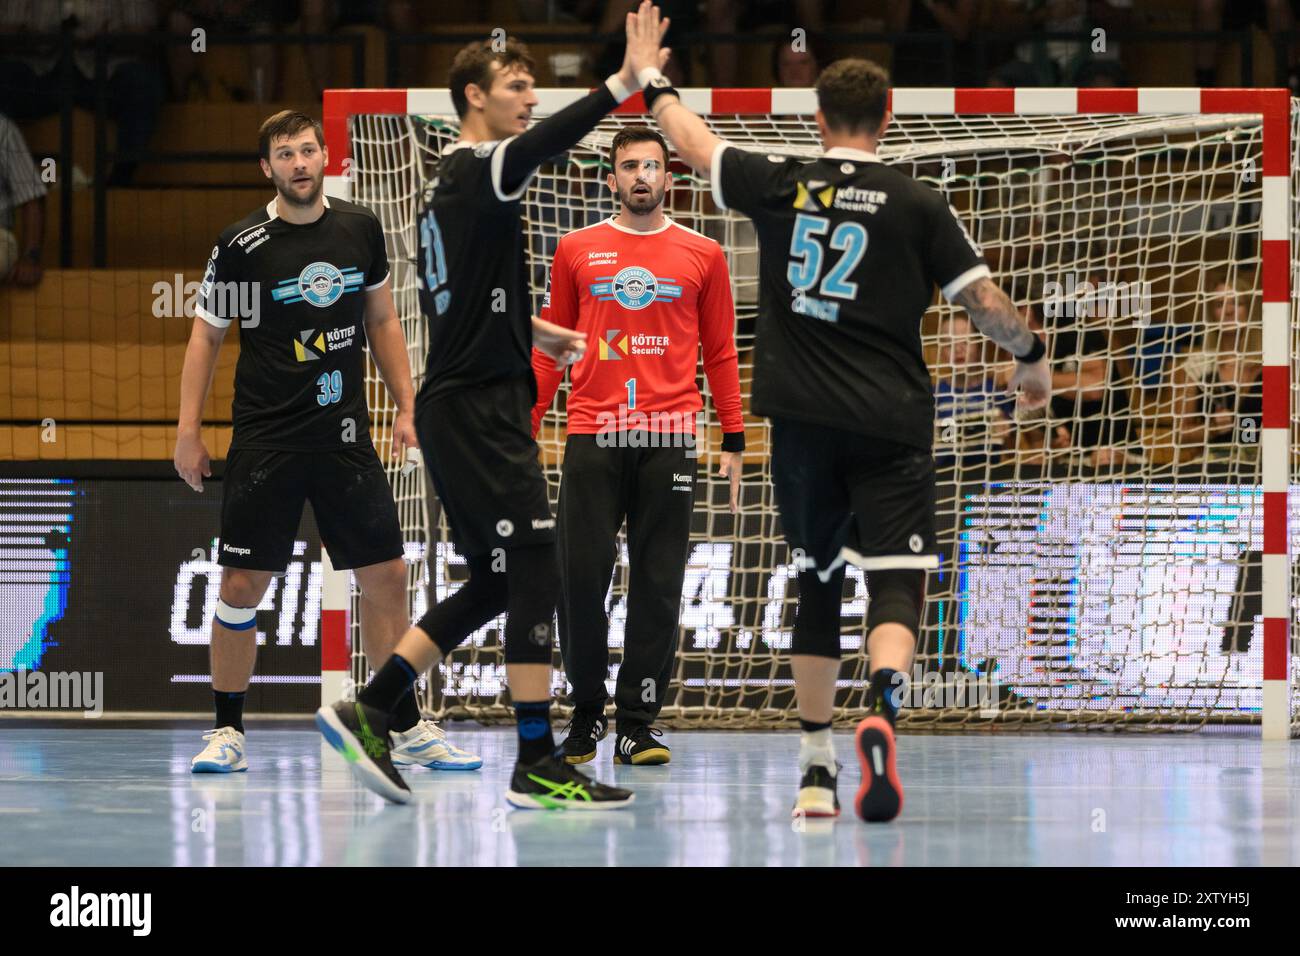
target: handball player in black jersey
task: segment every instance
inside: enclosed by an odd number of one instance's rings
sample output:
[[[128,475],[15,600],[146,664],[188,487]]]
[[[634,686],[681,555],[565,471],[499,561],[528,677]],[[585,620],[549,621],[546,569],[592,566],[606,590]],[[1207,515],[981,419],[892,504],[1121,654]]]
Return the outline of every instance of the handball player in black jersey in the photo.
[[[864,821],[890,821],[901,811],[903,796],[896,769],[894,725],[921,618],[926,570],[936,566],[932,383],[922,355],[920,322],[938,287],[946,298],[967,310],[976,328],[1020,359],[1010,385],[1024,407],[1042,407],[1049,397],[1050,375],[1043,346],[992,279],[981,252],[941,193],[880,161],[876,149],[888,126],[888,76],[875,63],[854,58],[829,65],[818,77],[816,119],[825,153],[813,159],[750,151],[721,141],[679,98],[666,79],[650,69],[639,75],[649,108],[683,160],[711,181],[714,204],[753,219],[760,252],[760,291],[751,410],[771,420],[773,482],[783,529],[798,568],[799,603],[792,638],[792,663],[801,725],[800,786],[793,811],[800,816],[833,816],[839,813],[831,722],[840,663],[840,617],[846,561],[865,570],[868,590],[869,715],[858,725],[855,740],[862,776],[854,808]],[[641,11],[629,31],[629,44],[658,30],[658,10]]]
[[[420,301],[429,332],[428,364],[416,405],[416,428],[430,476],[447,515],[456,549],[469,561],[469,579],[453,596],[435,606],[405,634],[391,659],[354,703],[320,709],[317,720],[325,737],[348,761],[361,782],[392,802],[408,802],[411,794],[389,763],[385,728],[392,710],[418,674],[449,654],[471,633],[505,611],[504,661],[518,728],[517,756],[506,801],[518,808],[608,810],[630,805],[632,793],[592,781],[557,755],[550,714],[555,605],[559,587],[555,529],[529,418],[537,390],[530,360],[533,345],[563,364],[575,360],[586,346],[583,334],[534,319],[527,280],[520,203],[540,164],[574,146],[633,90],[637,70],[662,65],[667,53],[659,48],[666,21],[627,49],[622,69],[587,95],[529,128],[535,97],[532,60],[524,46],[512,39],[471,43],[453,60],[449,86],[461,123],[460,136],[438,158],[418,221]]]
[[[382,227],[372,212],[362,206],[325,196],[322,189],[327,154],[319,122],[302,113],[284,111],[266,119],[258,135],[262,169],[277,191],[269,202],[220,233],[206,266],[183,370],[175,464],[179,475],[198,492],[211,470],[199,427],[221,343],[232,325],[239,325],[240,353],[235,375],[232,436],[223,483],[218,563],[224,568],[210,644],[215,720],[205,747],[192,761],[193,772],[235,772],[247,769],[242,708],[256,658],[256,611],[274,575],[283,573],[292,555],[304,501],[309,501],[333,567],[353,570],[359,585],[362,641],[372,667],[380,668],[409,624],[402,534],[391,489],[371,440],[364,377],[367,344],[398,411],[392,435],[392,455],[416,447],[413,390],[404,340],[394,306]],[[475,769],[482,760],[451,745],[437,725],[421,719],[413,693],[403,697],[389,728],[397,761],[439,769]]]

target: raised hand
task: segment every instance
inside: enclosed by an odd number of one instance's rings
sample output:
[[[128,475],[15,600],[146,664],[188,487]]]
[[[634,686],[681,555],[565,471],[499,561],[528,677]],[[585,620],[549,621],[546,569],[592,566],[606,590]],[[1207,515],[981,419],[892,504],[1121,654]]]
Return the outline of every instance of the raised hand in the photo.
[[[639,88],[641,84],[635,80],[636,74],[649,67],[660,68],[667,63],[669,51],[661,46],[663,37],[671,24],[668,18],[661,18],[659,8],[647,0],[642,0],[638,10],[627,13],[626,24],[626,37],[625,68],[630,69],[634,85],[628,88]]]

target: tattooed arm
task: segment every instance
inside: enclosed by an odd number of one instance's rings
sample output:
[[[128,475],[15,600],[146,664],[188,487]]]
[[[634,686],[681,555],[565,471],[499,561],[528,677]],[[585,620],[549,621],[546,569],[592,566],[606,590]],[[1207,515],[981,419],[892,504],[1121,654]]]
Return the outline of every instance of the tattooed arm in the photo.
[[[954,296],[952,300],[967,310],[972,322],[980,332],[1015,356],[1027,356],[1034,348],[1038,339],[1022,319],[1009,298],[990,278],[984,277],[972,282]],[[1045,353],[1034,362],[1017,361],[1015,372],[1009,383],[1009,391],[1021,390],[1020,404],[1022,408],[1031,409],[1045,406],[1051,391],[1051,377],[1048,359]]]

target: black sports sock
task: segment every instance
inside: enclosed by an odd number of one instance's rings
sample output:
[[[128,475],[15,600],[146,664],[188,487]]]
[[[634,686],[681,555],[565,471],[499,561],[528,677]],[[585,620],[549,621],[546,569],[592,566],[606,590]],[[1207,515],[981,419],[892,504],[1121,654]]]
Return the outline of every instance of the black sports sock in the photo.
[[[420,713],[413,686],[399,701],[390,718],[390,730],[406,732],[416,726],[420,719]]]
[[[213,689],[215,709],[215,720],[214,729],[229,726],[242,733],[244,729],[242,721],[243,709],[246,692],[224,692]]]
[[[387,714],[395,710],[403,696],[408,694],[417,676],[413,666],[395,652],[358,695],[358,701],[368,706],[378,709]]]
[[[517,763],[524,765],[530,765],[553,753],[555,748],[550,719],[550,700],[543,701],[515,702],[514,707],[517,720],[518,742],[518,752]]]
[[[808,721],[801,718],[799,720],[801,730],[806,733],[811,733],[831,728],[833,723],[829,721],[823,723]]]
[[[894,696],[896,691],[901,691],[903,682],[894,678],[898,671],[888,668],[882,668],[871,675],[867,698],[867,706],[872,713],[884,716],[892,727],[896,722],[898,707]]]

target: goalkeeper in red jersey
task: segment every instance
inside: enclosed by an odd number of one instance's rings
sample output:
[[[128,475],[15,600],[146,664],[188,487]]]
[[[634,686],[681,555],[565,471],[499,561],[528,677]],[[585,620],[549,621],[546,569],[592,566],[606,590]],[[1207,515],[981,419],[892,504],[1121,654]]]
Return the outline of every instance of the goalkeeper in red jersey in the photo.
[[[562,237],[555,253],[542,319],[587,333],[585,358],[573,367],[558,517],[562,588],[558,608],[560,645],[576,708],[562,750],[571,765],[590,761],[607,730],[608,618],[605,603],[617,554],[617,534],[626,517],[630,572],[624,652],[615,690],[616,763],[667,764],[671,753],[653,728],[671,678],[694,499],[697,447],[695,416],[703,406],[695,380],[699,350],[723,428],[721,475],[729,478],[731,509],[736,511],[744,437],[730,276],[719,243],[672,221],[663,211],[671,185],[667,144],[659,133],[646,127],[628,127],[613,137],[607,183],[619,200],[618,215]],[[539,397],[533,412],[534,434],[564,374],[552,358],[533,350]]]

